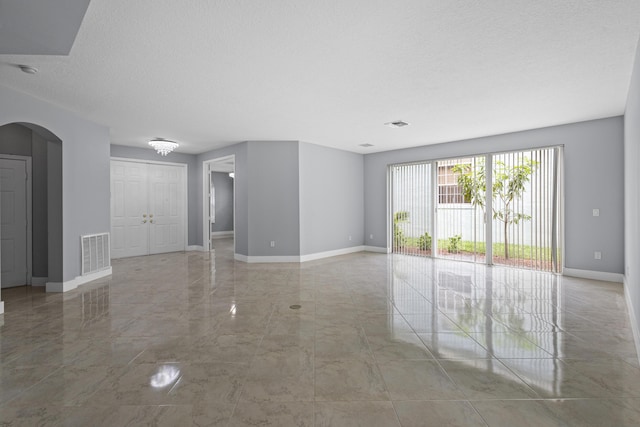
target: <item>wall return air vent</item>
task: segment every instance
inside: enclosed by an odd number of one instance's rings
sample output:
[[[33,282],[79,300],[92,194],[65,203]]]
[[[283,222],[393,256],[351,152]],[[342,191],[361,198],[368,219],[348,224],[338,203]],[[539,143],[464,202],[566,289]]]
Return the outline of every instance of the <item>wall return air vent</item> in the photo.
[[[101,234],[96,234],[81,236],[82,258],[82,276],[104,270],[110,267],[110,237],[109,233],[99,233]]]

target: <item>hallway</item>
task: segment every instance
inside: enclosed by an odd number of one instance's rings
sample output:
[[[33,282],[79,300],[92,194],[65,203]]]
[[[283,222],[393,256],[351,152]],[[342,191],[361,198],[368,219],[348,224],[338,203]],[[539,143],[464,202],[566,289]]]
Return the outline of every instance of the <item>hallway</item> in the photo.
[[[0,425],[146,425],[402,426],[522,426],[603,425],[628,426],[640,424],[640,369],[621,285],[521,270],[407,256],[359,253],[299,264],[250,264],[233,261],[232,239],[219,239],[212,254],[197,252],[175,253],[113,260],[113,276],[63,294],[46,294],[43,288],[22,287],[2,290],[6,313],[0,316]]]

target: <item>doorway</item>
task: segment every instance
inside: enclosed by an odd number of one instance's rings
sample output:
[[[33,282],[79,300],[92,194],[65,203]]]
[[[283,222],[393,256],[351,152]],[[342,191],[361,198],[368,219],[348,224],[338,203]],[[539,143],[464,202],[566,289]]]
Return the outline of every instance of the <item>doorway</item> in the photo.
[[[0,249],[1,259],[0,263],[2,271],[1,288],[16,287],[31,284],[32,260],[32,211],[31,207],[32,201],[31,189],[32,185],[31,158],[22,156],[0,155],[0,191],[1,245]]]
[[[187,217],[186,186],[186,166],[179,164],[141,162],[124,159],[111,159],[111,257],[118,258],[181,251],[186,249],[186,221]]]
[[[234,238],[233,248],[235,253],[235,154],[203,162],[203,186],[204,190],[203,209],[203,247],[205,251],[210,251],[216,246],[215,241],[222,238]]]

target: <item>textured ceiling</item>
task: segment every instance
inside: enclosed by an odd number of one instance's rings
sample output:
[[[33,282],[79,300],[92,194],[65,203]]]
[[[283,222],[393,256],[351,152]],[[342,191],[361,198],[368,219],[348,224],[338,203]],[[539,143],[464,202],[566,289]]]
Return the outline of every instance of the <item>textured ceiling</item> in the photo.
[[[360,152],[374,152],[619,115],[623,114],[636,44],[640,33],[640,0],[492,0],[485,1],[435,0],[216,0],[93,0],[90,4],[69,56],[36,56],[0,55],[0,83],[62,106],[111,128],[112,143],[145,147],[149,138],[161,137],[181,142],[180,152],[195,153],[245,140],[298,140]],[[26,75],[11,64],[26,63],[41,69],[37,75]],[[397,119],[412,125],[394,130],[383,124]],[[370,142],[371,148],[358,146]]]

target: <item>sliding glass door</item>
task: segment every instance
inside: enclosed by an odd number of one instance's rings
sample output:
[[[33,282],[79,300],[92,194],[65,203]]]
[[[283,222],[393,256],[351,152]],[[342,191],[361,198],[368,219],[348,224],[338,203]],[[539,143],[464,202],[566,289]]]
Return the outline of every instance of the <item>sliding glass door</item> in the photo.
[[[560,238],[562,234],[561,223],[561,191],[560,160],[561,150],[557,148],[544,149],[496,154],[492,156],[492,220],[492,263],[539,270],[561,272],[561,256]]]
[[[391,237],[393,252],[397,253],[424,256],[430,256],[432,252],[433,218],[432,175],[431,162],[407,164],[391,166],[392,190],[392,233]]]
[[[436,225],[437,245],[437,257],[475,262],[484,262],[485,246],[485,223],[484,212],[481,205],[474,203],[474,195],[469,192],[465,192],[465,188],[462,184],[461,177],[467,177],[470,182],[479,183],[484,181],[484,156],[444,160],[437,162],[437,203],[436,207],[437,215]]]
[[[393,253],[436,257],[465,261],[505,265],[538,270],[559,272],[561,268],[562,204],[562,149],[552,148],[493,154],[391,166],[391,239]]]

